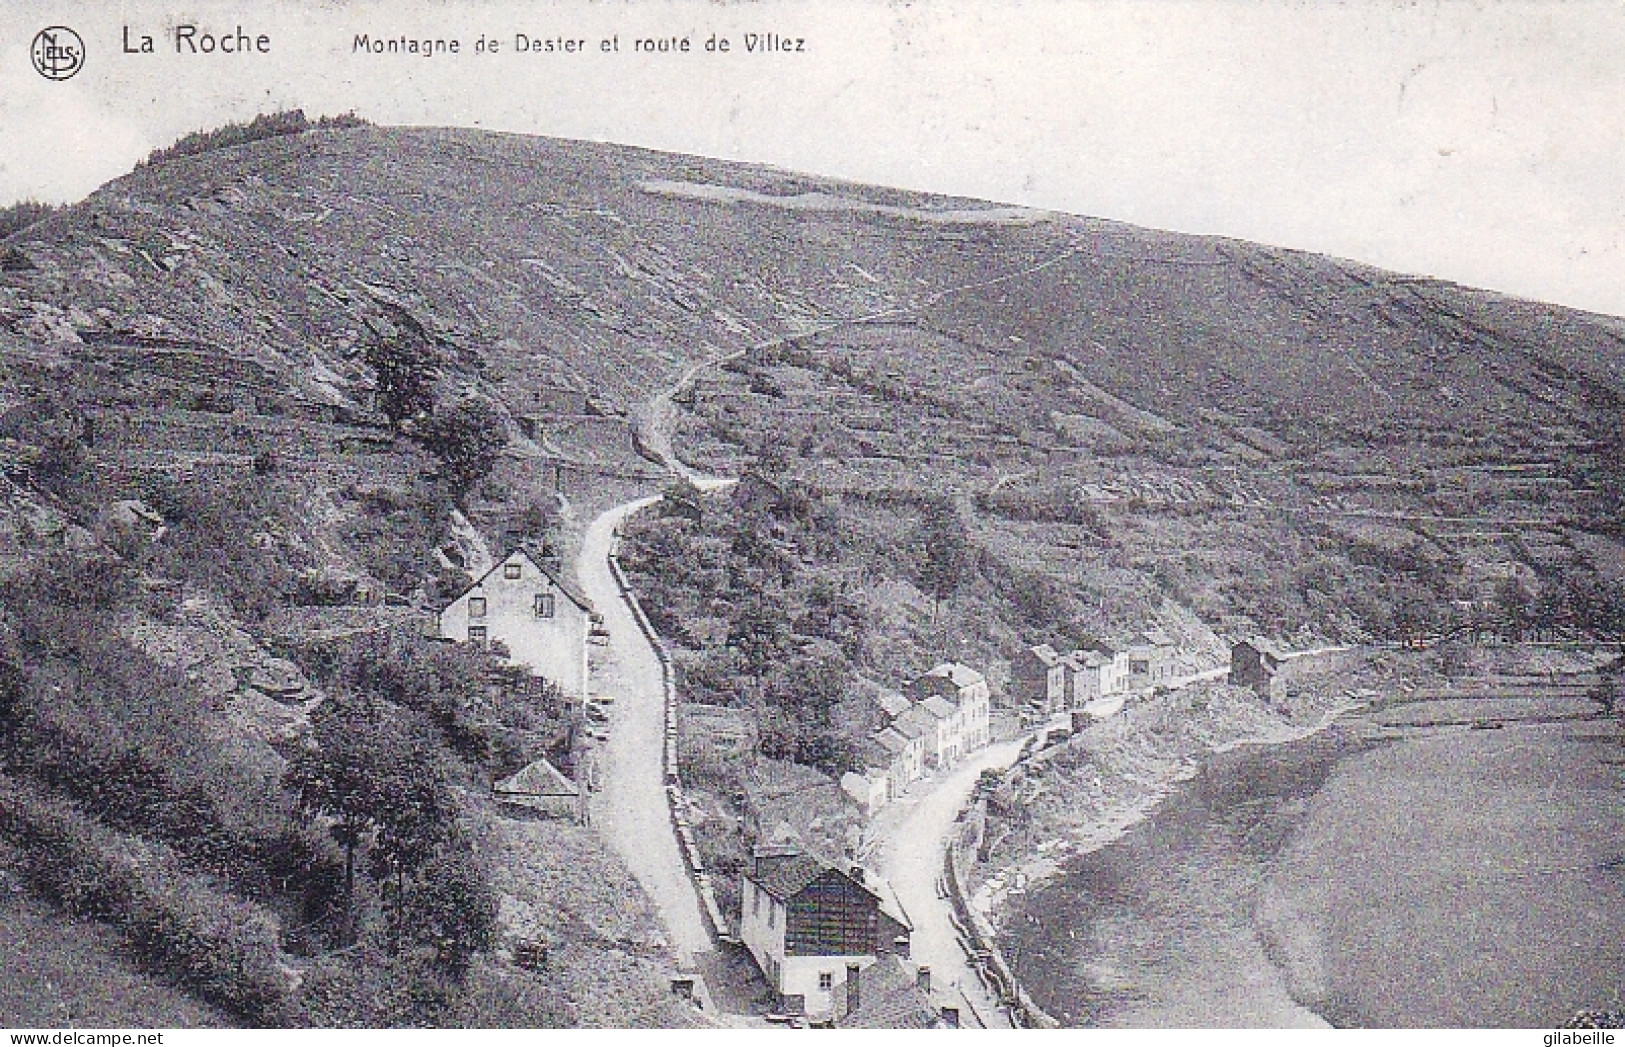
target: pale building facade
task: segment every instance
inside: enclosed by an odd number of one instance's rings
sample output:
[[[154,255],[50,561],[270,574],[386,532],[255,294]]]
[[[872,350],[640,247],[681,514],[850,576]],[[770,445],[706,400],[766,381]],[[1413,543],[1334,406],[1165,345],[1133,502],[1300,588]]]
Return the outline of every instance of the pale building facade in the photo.
[[[441,611],[438,625],[441,638],[487,646],[500,640],[514,662],[522,664],[576,697],[585,698],[589,694],[588,637],[591,626],[591,609],[586,600],[569,590],[522,551],[513,551]]]

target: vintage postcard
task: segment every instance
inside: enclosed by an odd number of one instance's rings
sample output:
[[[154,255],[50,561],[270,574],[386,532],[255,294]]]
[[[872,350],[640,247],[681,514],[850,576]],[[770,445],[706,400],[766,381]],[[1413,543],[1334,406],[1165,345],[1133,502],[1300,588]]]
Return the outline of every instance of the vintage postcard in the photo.
[[[241,1028],[790,1030],[1346,1028],[1544,1029],[1544,1044],[1612,1044],[1625,1008],[1625,16],[1619,3],[1145,0],[375,0],[10,0],[0,8],[0,1012],[14,1043],[88,1043],[77,1030],[124,1029],[126,1044],[203,1042]]]

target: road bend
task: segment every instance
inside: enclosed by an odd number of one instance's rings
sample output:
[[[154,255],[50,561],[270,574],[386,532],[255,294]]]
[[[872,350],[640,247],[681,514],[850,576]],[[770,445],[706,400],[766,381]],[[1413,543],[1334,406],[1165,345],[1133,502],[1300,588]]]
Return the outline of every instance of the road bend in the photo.
[[[684,864],[668,809],[662,763],[665,723],[663,679],[658,658],[617,586],[608,563],[617,527],[626,517],[659,499],[650,496],[614,507],[596,518],[587,530],[577,564],[577,580],[595,608],[604,618],[610,641],[597,651],[593,693],[614,696],[607,741],[599,749],[601,790],[591,796],[589,807],[595,828],[623,860],[653,902],[683,967],[690,970],[711,945],[695,888]]]
[[[888,880],[914,926],[909,945],[912,959],[931,968],[934,983],[945,991],[958,990],[978,1024],[991,1028],[1010,1028],[1009,1017],[972,969],[953,924],[951,903],[938,889],[943,876],[946,843],[956,819],[969,800],[983,770],[1008,768],[1020,754],[1023,738],[992,745],[970,755],[951,771],[914,785],[913,790],[882,810],[871,827],[866,862]]]

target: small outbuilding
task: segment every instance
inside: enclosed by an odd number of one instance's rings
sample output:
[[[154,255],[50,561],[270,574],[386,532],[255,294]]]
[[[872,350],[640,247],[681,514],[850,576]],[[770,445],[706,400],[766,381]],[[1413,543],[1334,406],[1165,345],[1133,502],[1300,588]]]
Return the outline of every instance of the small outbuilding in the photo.
[[[500,804],[511,813],[530,817],[583,820],[584,798],[579,786],[544,758],[535,761],[511,776],[493,784],[493,794]]]
[[[1279,701],[1284,695],[1284,683],[1279,677],[1279,671],[1286,658],[1278,648],[1264,639],[1255,637],[1236,642],[1231,649],[1228,682],[1233,686],[1250,688],[1262,697]]]

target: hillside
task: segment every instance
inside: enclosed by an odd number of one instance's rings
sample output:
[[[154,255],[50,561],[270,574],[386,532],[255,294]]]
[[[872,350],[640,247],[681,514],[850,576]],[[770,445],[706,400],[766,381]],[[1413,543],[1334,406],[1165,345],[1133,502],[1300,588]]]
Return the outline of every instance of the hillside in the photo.
[[[687,463],[746,480],[719,497],[688,492],[632,526],[626,561],[678,656],[686,697],[746,710],[761,751],[705,766],[717,809],[769,833],[791,803],[735,810],[738,784],[780,796],[848,763],[872,692],[953,653],[988,669],[998,690],[1013,649],[1198,620],[1221,634],[1386,641],[1456,629],[1585,635],[1624,629],[1625,322],[1287,251],[627,148],[468,131],[335,126],[161,159],[10,235],[0,250],[0,702],[8,743],[0,786],[8,866],[39,895],[0,926],[35,927],[54,906],[116,929],[62,954],[98,956],[172,1024],[229,1021],[667,1023],[689,1020],[658,985],[665,947],[634,884],[590,832],[529,837],[490,809],[485,782],[542,753],[569,760],[570,713],[474,659],[419,651],[412,624],[463,583],[478,541],[565,547],[597,510],[671,483],[643,448],[671,444]],[[353,700],[445,787],[429,799],[479,868],[425,866],[414,902],[440,913],[436,884],[453,883],[494,904],[493,924],[459,945],[402,946],[402,903],[386,872],[364,870],[357,912],[337,903],[343,849],[299,808],[287,774],[325,714]],[[73,892],[43,859],[64,849],[97,857],[93,875],[145,890],[152,912]],[[150,920],[177,918],[174,899],[243,963],[150,949]],[[511,944],[541,936],[558,959],[544,976],[512,965]],[[697,830],[712,853],[738,858],[742,823],[720,817]],[[712,360],[673,395],[674,415],[650,407],[680,376]],[[74,770],[104,760],[122,769],[103,786]],[[352,964],[356,921],[374,960]],[[374,1011],[346,1009],[356,987],[372,992]],[[404,969],[416,995],[383,991]],[[449,689],[477,696],[465,706],[435,700]]]

